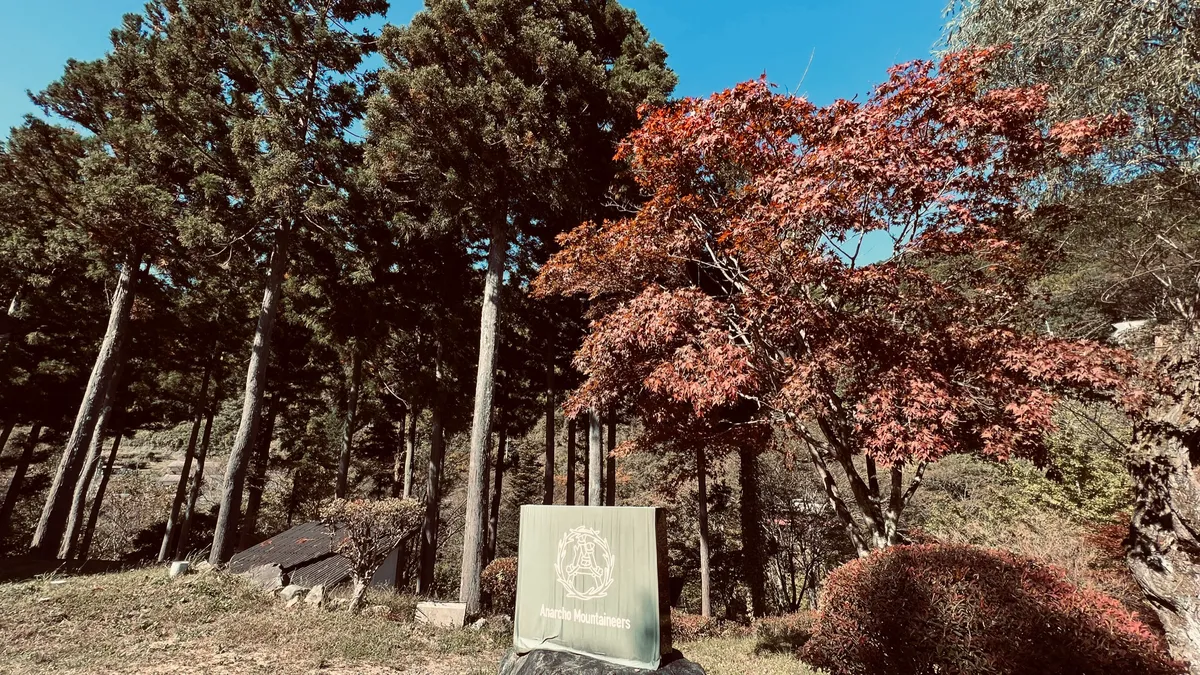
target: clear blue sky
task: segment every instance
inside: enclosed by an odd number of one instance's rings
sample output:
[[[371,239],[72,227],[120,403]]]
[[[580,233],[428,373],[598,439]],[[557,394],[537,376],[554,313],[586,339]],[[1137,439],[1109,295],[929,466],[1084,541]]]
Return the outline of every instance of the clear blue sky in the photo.
[[[888,65],[928,56],[940,34],[943,0],[625,0],[625,4],[634,8],[656,39],[665,45],[680,79],[678,94],[702,96],[765,73],[772,82],[808,96],[818,105],[864,93],[883,78]],[[58,76],[67,58],[90,59],[103,55],[108,46],[108,34],[124,13],[141,10],[145,0],[0,0],[0,134],[19,122],[22,115],[35,110],[24,92],[38,90]],[[393,0],[389,20],[394,23],[405,23],[424,4],[419,0]]]

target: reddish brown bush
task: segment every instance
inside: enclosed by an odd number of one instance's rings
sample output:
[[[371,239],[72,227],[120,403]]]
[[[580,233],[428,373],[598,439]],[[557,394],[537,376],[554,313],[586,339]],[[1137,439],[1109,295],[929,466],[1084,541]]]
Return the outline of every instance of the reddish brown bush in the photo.
[[[725,637],[740,636],[746,634],[747,628],[743,625],[735,622],[676,611],[672,611],[671,618],[672,640],[682,642]]]
[[[483,590],[490,595],[494,609],[511,612],[515,606],[517,575],[517,558],[512,557],[497,558],[484,569],[481,575],[481,585]]]
[[[1110,596],[1069,584],[1063,570],[1006,552],[959,545],[896,546],[836,569],[826,580],[812,637],[801,651],[802,659],[835,675],[928,675],[1021,675],[1036,673],[1043,675],[1178,675],[1187,669],[1168,657],[1161,642],[1135,615]]]

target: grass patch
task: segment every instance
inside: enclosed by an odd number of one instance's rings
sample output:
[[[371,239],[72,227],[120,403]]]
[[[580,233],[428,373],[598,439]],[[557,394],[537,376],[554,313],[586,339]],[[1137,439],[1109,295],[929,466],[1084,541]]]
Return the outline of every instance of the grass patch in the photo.
[[[750,673],[757,675],[822,675],[822,671],[813,669],[804,664],[790,654],[772,653],[764,653],[756,649],[756,640],[753,636],[741,637],[717,638],[691,642],[683,642],[675,645],[687,658],[701,665],[708,675],[744,675]]]

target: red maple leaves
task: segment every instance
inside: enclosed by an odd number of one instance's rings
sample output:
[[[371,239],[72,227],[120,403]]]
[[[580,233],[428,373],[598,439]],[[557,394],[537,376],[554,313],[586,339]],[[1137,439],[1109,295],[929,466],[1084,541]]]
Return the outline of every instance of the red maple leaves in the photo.
[[[1048,338],[1023,330],[1021,310],[1043,262],[1027,241],[1040,175],[1073,155],[1089,152],[1124,123],[1113,119],[1082,120],[1049,128],[1043,121],[1047,91],[1042,87],[983,92],[979,83],[996,50],[978,50],[898,66],[864,103],[839,101],[823,109],[755,80],[705,99],[686,99],[652,112],[620,149],[649,199],[632,218],[581,226],[561,239],[563,250],[548,262],[534,288],[542,294],[583,294],[592,298],[596,319],[576,362],[589,378],[571,402],[578,409],[646,395],[689,405],[699,417],[750,400],[761,418],[784,421],[821,455],[868,454],[886,464],[918,463],[956,452],[1038,456],[1056,395],[1067,389],[1121,390],[1132,362],[1120,352],[1097,344]]]

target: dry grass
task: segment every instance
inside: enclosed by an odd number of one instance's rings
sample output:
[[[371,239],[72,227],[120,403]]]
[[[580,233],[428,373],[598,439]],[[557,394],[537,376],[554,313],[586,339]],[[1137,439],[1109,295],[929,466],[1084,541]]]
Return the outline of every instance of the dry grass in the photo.
[[[162,568],[112,574],[40,580],[0,585],[0,673],[270,673],[274,675],[317,672],[328,673],[474,675],[493,672],[511,638],[506,634],[470,630],[450,631],[391,621],[386,617],[311,610],[303,605],[290,610],[236,578],[210,572],[170,581]]]
[[[391,674],[476,675],[493,674],[512,638],[507,631],[439,630],[389,618],[410,617],[414,606],[411,598],[373,593],[367,605],[385,605],[392,611],[387,615],[371,613],[354,616],[341,612],[313,610],[302,604],[290,610],[239,578],[208,571],[170,580],[161,566],[123,572],[69,577],[46,576],[35,580],[0,584],[0,674],[41,673],[267,673],[274,675],[309,673],[380,675]],[[713,675],[816,675],[789,655],[777,654],[755,655],[753,637],[682,643],[679,649]]]

